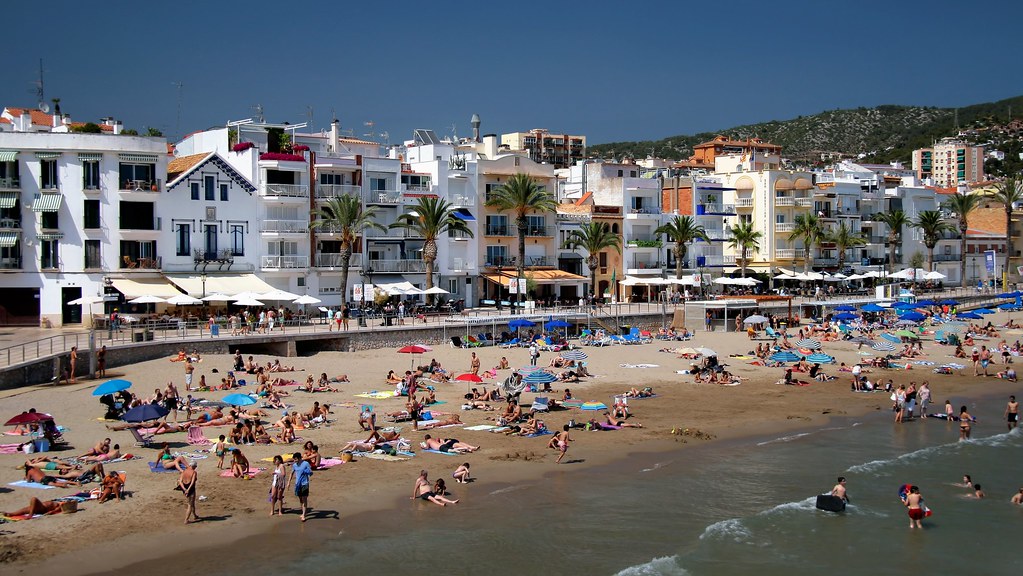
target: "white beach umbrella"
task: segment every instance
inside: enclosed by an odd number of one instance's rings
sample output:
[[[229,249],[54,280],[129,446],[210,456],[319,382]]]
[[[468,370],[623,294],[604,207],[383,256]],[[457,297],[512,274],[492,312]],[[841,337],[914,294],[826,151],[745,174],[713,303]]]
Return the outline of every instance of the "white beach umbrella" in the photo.
[[[300,295],[277,289],[258,296],[256,297],[263,300],[276,301],[294,301]]]
[[[734,283],[732,278],[726,277],[720,277],[711,281],[715,284],[726,285],[730,285]]]
[[[753,278],[745,277],[747,278],[739,278],[733,279],[732,283],[733,285],[748,286],[753,286],[761,283],[760,281]]]
[[[702,347],[698,347],[694,349],[701,355],[710,357],[717,356],[717,353],[713,350],[708,348]]]
[[[752,315],[744,319],[744,324],[763,324],[768,322],[769,320],[768,318],[762,315]]]
[[[450,294],[450,292],[436,286],[426,289],[421,293],[428,295],[435,295]]]
[[[103,296],[87,295],[67,302],[68,305],[90,305],[104,302]]]
[[[207,296],[201,299],[202,301],[209,302],[226,302],[234,300],[231,296],[225,294],[219,293],[215,293]]]
[[[795,276],[790,274],[784,273],[778,275],[772,278],[775,280],[791,280],[795,279]]]
[[[202,300],[183,294],[179,295],[175,296],[168,299],[165,301],[169,304],[180,306],[183,305],[196,305],[204,303]]]
[[[151,295],[143,295],[127,301],[129,302],[127,303],[136,304],[163,303],[168,301],[163,298]]]
[[[293,301],[294,304],[302,305],[315,304],[323,302],[319,299],[308,295],[303,295]]]
[[[247,298],[239,299],[234,301],[234,305],[245,306],[264,306],[264,303],[254,298],[249,297]]]
[[[941,280],[946,278],[946,275],[936,271],[931,271],[924,274],[923,279],[928,280]]]
[[[260,295],[253,292],[242,292],[231,296],[230,301],[251,300],[259,299]]]

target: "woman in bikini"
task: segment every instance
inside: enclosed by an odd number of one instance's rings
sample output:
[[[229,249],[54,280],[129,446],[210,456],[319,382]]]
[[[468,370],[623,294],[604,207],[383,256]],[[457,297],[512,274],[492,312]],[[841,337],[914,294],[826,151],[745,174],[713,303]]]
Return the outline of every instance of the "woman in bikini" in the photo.
[[[636,423],[630,423],[618,418],[614,418],[609,412],[605,412],[604,415],[606,419],[606,424],[614,426],[622,427],[643,428],[642,424]]]
[[[274,468],[270,490],[271,509],[270,516],[274,516],[275,512],[279,515],[283,515],[284,505],[284,496],[287,486],[287,470],[280,455],[276,455],[273,459]]]
[[[959,414],[960,428],[960,440],[967,440],[970,438],[972,417],[968,412],[966,406],[962,406]]]
[[[179,471],[183,471],[188,467],[189,463],[184,457],[172,455],[168,444],[164,443],[161,451],[157,456],[157,465],[166,470],[175,469]]]

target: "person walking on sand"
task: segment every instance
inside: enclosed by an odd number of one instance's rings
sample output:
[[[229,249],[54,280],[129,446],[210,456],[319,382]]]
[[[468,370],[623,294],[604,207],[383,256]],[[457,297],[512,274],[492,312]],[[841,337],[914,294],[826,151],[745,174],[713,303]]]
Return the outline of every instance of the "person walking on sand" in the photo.
[[[923,505],[923,499],[917,486],[911,486],[909,494],[906,495],[904,503],[908,510],[908,515],[910,519],[909,528],[922,528],[922,520],[926,514]]]
[[[529,350],[530,362],[530,366],[537,366],[537,363],[539,355],[539,351],[535,341],[531,343]]]
[[[106,361],[107,349],[104,344],[96,353],[97,365],[97,373],[98,377],[102,378],[106,378]]]
[[[197,462],[192,462],[189,466],[180,472],[178,483],[178,487],[184,495],[186,502],[186,513],[185,524],[201,520],[196,511],[197,467]]]
[[[185,377],[185,383],[186,391],[193,391],[192,387],[193,373],[195,368],[193,362],[192,364],[191,358],[186,356],[185,361],[184,369]]]
[[[470,369],[470,373],[474,375],[478,375],[480,368],[481,363],[475,352],[472,352],[471,356]]]
[[[1019,410],[1018,403],[1014,395],[1011,395],[1007,404],[1005,412],[1005,416],[1007,421],[1008,430],[1011,431],[1012,429],[1017,427],[1019,419]]]
[[[560,464],[567,452],[569,446],[569,442],[572,440],[569,433],[570,428],[568,424],[565,424],[562,431],[555,438],[557,447],[560,452],[559,456],[556,461],[556,464]]]
[[[70,353],[69,370],[69,383],[76,383],[76,368],[78,357],[77,346],[72,346]]]
[[[274,469],[272,475],[272,481],[270,489],[271,512],[270,513],[271,518],[276,513],[283,516],[284,506],[284,497],[288,479],[287,473],[282,456],[277,455],[273,457]]]
[[[289,482],[293,482],[294,491],[299,500],[301,508],[301,514],[300,519],[303,523],[307,520],[306,516],[308,511],[308,498],[312,473],[312,469],[308,461],[303,460],[301,453],[295,452],[292,457],[292,470],[289,478]]]

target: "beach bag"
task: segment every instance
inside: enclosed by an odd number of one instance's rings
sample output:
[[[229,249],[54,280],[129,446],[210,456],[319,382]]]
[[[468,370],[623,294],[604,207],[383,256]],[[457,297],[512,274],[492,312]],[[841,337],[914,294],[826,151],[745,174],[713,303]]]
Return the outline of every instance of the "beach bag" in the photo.
[[[65,501],[61,503],[60,508],[62,514],[68,514],[76,512],[78,503],[77,501]]]
[[[352,453],[350,452],[342,452],[341,454],[341,458],[340,458],[343,463],[347,463],[352,461],[353,457]]]
[[[428,411],[424,411],[421,415],[421,420],[426,421],[434,420],[433,419],[432,412]]]

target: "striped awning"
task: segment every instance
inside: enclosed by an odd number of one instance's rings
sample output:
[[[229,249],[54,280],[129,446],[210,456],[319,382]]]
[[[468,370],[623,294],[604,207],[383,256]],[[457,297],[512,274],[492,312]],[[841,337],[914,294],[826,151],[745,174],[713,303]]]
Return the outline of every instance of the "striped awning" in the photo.
[[[0,192],[0,209],[7,209],[14,208],[16,204],[19,197],[19,192]]]
[[[54,212],[59,210],[62,204],[63,198],[63,194],[42,194],[36,198],[32,205],[32,210],[36,212]]]
[[[49,231],[47,232],[41,232],[37,234],[37,239],[42,240],[58,240],[64,238],[64,233],[59,231]]]
[[[102,160],[102,153],[79,153],[78,157],[80,161],[98,161]]]
[[[41,160],[53,160],[58,158],[63,154],[60,152],[36,152],[36,157]]]
[[[13,247],[17,242],[19,238],[19,233],[12,231],[0,231],[0,247],[7,248]]]
[[[7,150],[0,150],[0,162],[12,162],[16,161],[16,157],[19,151]]]
[[[121,161],[147,164],[157,164],[157,155],[141,154],[119,154],[119,158]]]

